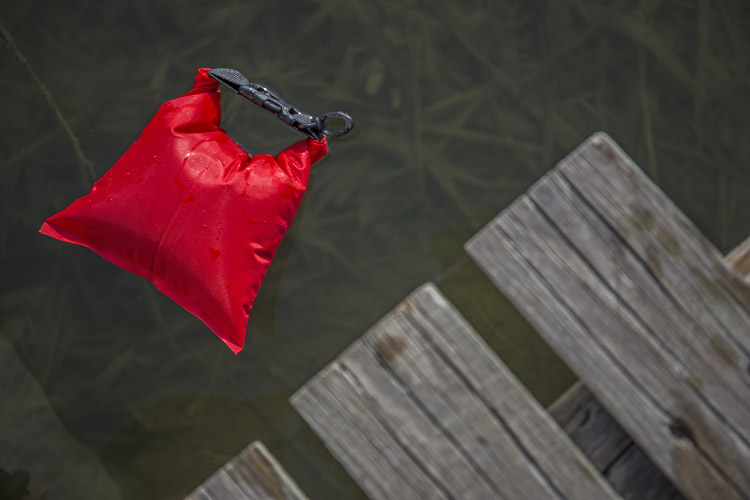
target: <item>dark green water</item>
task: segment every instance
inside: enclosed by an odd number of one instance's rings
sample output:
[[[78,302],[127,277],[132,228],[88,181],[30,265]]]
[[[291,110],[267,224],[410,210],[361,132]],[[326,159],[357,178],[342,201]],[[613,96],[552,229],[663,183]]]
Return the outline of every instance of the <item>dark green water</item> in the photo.
[[[596,129],[608,131],[719,248],[727,251],[750,233],[750,5],[745,0],[620,2],[587,0],[432,2],[374,0],[259,2],[67,2],[6,0],[0,4],[0,22],[49,94],[47,98],[11,49],[0,44],[0,257],[0,335],[43,390],[40,397],[0,401],[0,469],[26,468],[36,490],[59,471],[51,498],[90,498],[88,466],[60,453],[55,442],[38,443],[45,431],[33,416],[40,405],[50,405],[67,432],[102,465],[102,473],[123,499],[180,499],[249,442],[261,439],[312,499],[364,497],[287,402],[289,396],[412,290],[429,279],[437,283],[542,402],[547,403],[575,380],[463,253],[462,243]],[[236,357],[201,323],[143,281],[89,252],[36,234],[43,220],[87,192],[85,165],[88,160],[99,177],[133,141],[161,103],[189,90],[197,67],[234,66],[253,80],[269,84],[290,100],[313,111],[348,110],[358,121],[357,137],[331,142],[329,157],[314,168],[305,201],[270,270],[251,315],[246,348]],[[239,97],[225,93],[223,126],[252,152],[277,152],[300,136]],[[79,155],[49,101],[53,101],[81,146]],[[18,383],[0,371],[0,386]]]

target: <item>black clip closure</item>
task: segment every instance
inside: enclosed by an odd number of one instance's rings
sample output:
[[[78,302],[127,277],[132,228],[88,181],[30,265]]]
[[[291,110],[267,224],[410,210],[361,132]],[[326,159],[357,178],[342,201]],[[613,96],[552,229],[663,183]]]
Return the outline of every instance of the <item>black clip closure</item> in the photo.
[[[324,135],[335,137],[341,136],[351,131],[354,125],[352,117],[346,113],[338,111],[325,113],[316,116],[305,113],[286,102],[277,95],[262,85],[251,82],[237,70],[226,68],[216,68],[209,71],[208,75],[230,88],[237,93],[250,100],[260,107],[269,111],[278,117],[281,121],[306,134],[316,140],[322,140]],[[342,129],[334,132],[330,131],[326,128],[326,121],[331,118],[343,120],[345,125]]]

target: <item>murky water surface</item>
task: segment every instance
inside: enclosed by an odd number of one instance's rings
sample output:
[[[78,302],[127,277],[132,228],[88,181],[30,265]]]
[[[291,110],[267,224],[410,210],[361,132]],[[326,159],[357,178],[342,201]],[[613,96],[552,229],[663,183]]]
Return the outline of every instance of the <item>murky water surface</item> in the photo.
[[[312,498],[360,498],[364,497],[288,403],[289,396],[412,290],[429,279],[437,283],[542,402],[548,403],[575,379],[469,260],[461,245],[594,130],[607,130],[722,251],[731,248],[750,233],[750,5],[744,1],[610,1],[574,0],[471,2],[373,0],[256,2],[110,2],[33,0],[0,4],[0,20],[14,47],[0,45],[0,180],[0,339],[2,343],[0,469],[29,471],[32,491],[49,486],[52,498],[179,499],[252,440],[262,440]],[[344,140],[331,141],[329,158],[315,166],[303,205],[271,268],[251,315],[246,348],[235,357],[204,325],[139,278],[113,266],[86,249],[38,235],[42,220],[88,192],[88,169],[101,176],[137,136],[162,102],[188,91],[197,67],[234,67],[311,111],[348,110],[357,120],[358,130]],[[225,94],[223,126],[250,151],[276,153],[300,136],[234,94]]]

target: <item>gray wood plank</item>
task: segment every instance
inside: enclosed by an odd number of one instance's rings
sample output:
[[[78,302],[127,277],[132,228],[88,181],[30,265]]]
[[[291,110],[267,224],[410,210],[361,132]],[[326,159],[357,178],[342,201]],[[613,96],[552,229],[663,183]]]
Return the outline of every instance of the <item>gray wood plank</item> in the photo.
[[[604,487],[600,477],[594,477],[594,482],[581,478],[581,471],[590,471],[591,465],[560,431],[546,412],[528,392],[507,367],[489,348],[480,337],[465,321],[448,300],[433,287],[424,287],[429,293],[414,294],[413,300],[409,301],[413,322],[447,358],[460,367],[465,381],[492,411],[494,416],[504,424],[508,432],[518,441],[517,445],[524,450],[542,473],[549,478],[555,478],[550,481],[564,498],[600,498],[614,493]],[[522,498],[530,498],[529,490],[522,486],[521,493]]]
[[[654,467],[645,455],[642,450],[633,444],[626,450],[621,458],[612,464],[606,473],[606,478],[618,492],[622,492],[623,498],[627,500],[644,500],[648,499],[669,500],[679,500],[684,498],[674,487],[670,482],[665,480],[663,475],[658,468]]]
[[[684,498],[676,489],[669,480],[630,438],[622,428],[582,383],[577,382],[547,409],[549,413],[565,431],[579,448],[592,462],[622,497],[627,500],[678,500]]]
[[[252,443],[215,473],[188,496],[185,500],[304,500],[308,499],[261,442],[256,441]]]
[[[566,432],[580,449],[597,467],[624,498],[636,500],[674,500],[682,497],[670,482],[653,463],[632,441],[622,428],[595,398],[591,392],[579,381],[555,401],[547,410],[550,414]],[[750,237],[728,254],[725,261],[736,269],[747,280],[750,272]],[[637,471],[638,481],[629,481],[623,471]]]
[[[739,498],[750,494],[748,433],[750,429],[750,402],[747,376],[750,317],[746,307],[750,291],[740,276],[722,262],[721,256],[605,133],[594,135],[469,242],[466,249],[593,392],[599,400],[671,480],[689,497]]]
[[[667,376],[676,369],[700,373],[704,396],[727,417],[731,419],[746,440],[750,439],[750,385],[743,380],[741,365],[747,364],[747,356],[711,315],[701,313],[699,305],[680,305],[674,291],[663,285],[669,264],[659,262],[656,256],[660,249],[649,243],[652,262],[643,261],[625,249],[628,244],[603,219],[595,219],[592,212],[583,212],[576,205],[578,201],[572,187],[562,177],[553,173],[548,175],[548,182],[539,185],[529,193],[535,209],[550,222],[554,216],[554,222],[544,225],[552,231],[538,236],[550,240],[552,233],[566,246],[565,238],[574,246],[569,251],[582,255],[582,271],[588,264],[593,272],[590,278],[591,287],[599,286],[602,281],[617,292],[617,296],[612,296],[613,307],[627,307],[632,313],[617,316],[630,323],[632,332],[642,332],[635,339],[642,343],[654,369],[661,369],[661,376]],[[655,239],[668,239],[666,230],[659,230]],[[635,348],[641,347],[631,340],[628,345]],[[591,245],[596,240],[606,243],[602,245]],[[675,284],[681,278],[674,277]]]
[[[292,403],[372,499],[389,498],[618,498],[612,489],[548,415],[434,286],[429,284],[416,291],[292,397]]]
[[[632,445],[632,441],[622,428],[597,401],[594,395],[579,381],[548,408],[549,413],[570,437],[579,448],[600,471],[607,471],[627,450]]]
[[[349,372],[333,363],[292,396],[291,403],[322,439],[326,445],[369,497],[375,499],[397,498],[412,499],[425,498],[448,499],[449,494],[439,480],[418,462],[418,458],[413,456],[404,442],[404,437],[397,433],[402,429],[393,429],[377,412],[377,405]]]

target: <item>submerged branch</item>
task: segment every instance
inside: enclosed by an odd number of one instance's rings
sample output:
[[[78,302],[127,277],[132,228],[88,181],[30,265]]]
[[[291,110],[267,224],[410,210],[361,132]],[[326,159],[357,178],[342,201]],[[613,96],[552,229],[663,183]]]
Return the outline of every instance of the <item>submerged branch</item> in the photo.
[[[83,170],[84,179],[87,181],[86,185],[93,183],[96,179],[96,174],[94,170],[92,162],[86,157],[81,147],[78,139],[48,90],[33,70],[25,56],[19,50],[9,32],[0,23],[0,38],[24,67],[35,84],[42,94],[46,102],[52,109],[58,121],[65,131],[71,142],[76,156],[80,165]]]

